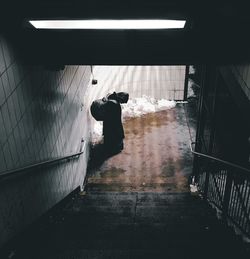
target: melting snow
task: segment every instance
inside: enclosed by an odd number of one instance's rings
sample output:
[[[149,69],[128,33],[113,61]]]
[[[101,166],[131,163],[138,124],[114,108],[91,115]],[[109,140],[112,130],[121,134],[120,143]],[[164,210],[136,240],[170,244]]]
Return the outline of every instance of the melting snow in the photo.
[[[190,184],[190,192],[193,193],[198,193],[198,190],[197,185]]]
[[[95,121],[93,124],[93,129],[91,137],[92,139],[92,143],[96,143],[101,141],[102,139],[103,123],[102,121]]]
[[[176,103],[175,101],[171,101],[163,99],[159,100],[145,96],[141,97],[143,98],[135,98],[131,100],[129,100],[127,104],[122,104],[122,114],[123,118],[125,118],[138,117],[148,113],[151,113],[163,110],[169,109],[175,107]]]

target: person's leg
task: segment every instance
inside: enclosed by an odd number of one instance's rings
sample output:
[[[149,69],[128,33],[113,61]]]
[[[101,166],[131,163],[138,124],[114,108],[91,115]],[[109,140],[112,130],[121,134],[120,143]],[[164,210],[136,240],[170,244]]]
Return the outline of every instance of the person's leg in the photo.
[[[104,142],[105,150],[107,153],[114,154],[118,153],[122,151],[124,147],[123,144],[123,140],[116,140],[115,138],[111,138],[110,136],[110,138],[104,137]]]

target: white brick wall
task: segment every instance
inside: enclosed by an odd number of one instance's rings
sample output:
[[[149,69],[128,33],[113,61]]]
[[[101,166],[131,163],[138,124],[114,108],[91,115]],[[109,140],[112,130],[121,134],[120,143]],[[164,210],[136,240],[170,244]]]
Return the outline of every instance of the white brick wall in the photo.
[[[0,34],[0,173],[9,170],[41,161],[79,151],[81,137],[88,141],[89,135],[87,106],[82,107],[85,93],[90,77],[90,66],[66,66],[64,70],[58,71],[48,71],[41,67],[31,67],[23,65],[21,60],[17,59],[11,44]],[[0,181],[0,246],[18,232],[80,185],[82,184],[85,176],[88,156],[88,151],[77,160],[42,169],[35,170],[28,175],[14,180]]]

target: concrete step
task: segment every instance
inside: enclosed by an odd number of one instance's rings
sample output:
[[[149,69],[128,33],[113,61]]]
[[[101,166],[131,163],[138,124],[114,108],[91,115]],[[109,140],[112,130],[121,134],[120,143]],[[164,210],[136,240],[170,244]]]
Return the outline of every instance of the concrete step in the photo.
[[[101,193],[88,193],[83,196],[79,195],[70,200],[66,206],[52,215],[38,227],[22,236],[15,248],[17,259],[64,258],[113,258],[117,259],[124,258],[170,258],[177,259],[190,258],[194,259],[203,258],[236,258],[245,259],[240,242],[231,230],[217,220],[215,212],[208,205],[198,198],[186,193],[148,193],[134,192],[130,193],[124,192],[103,192]]]

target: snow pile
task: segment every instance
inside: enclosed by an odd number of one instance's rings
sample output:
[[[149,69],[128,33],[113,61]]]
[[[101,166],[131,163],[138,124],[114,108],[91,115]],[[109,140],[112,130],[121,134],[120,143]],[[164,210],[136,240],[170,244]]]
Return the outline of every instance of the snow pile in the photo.
[[[198,193],[198,190],[197,185],[193,184],[190,184],[190,192],[193,193]]]
[[[91,141],[93,144],[96,143],[100,142],[102,139],[103,126],[103,122],[101,121],[94,121],[93,125],[93,129],[91,135]]]
[[[125,104],[121,104],[122,110],[122,118],[124,119],[136,117],[139,117],[146,114],[164,110],[170,109],[176,106],[176,102],[175,101],[171,101],[164,99],[157,100],[153,98],[145,96],[141,97],[143,98],[135,98],[130,100]],[[93,125],[92,138],[92,143],[96,143],[101,141],[102,139],[102,131],[103,123],[99,121],[94,121]]]
[[[195,70],[194,66],[190,65],[192,66],[189,66],[189,74],[195,74]]]
[[[148,113],[152,113],[163,110],[169,109],[175,107],[176,103],[175,101],[171,101],[163,99],[159,100],[145,96],[141,97],[143,98],[135,98],[131,100],[129,100],[127,104],[122,104],[122,114],[123,118],[139,117],[143,115]]]

